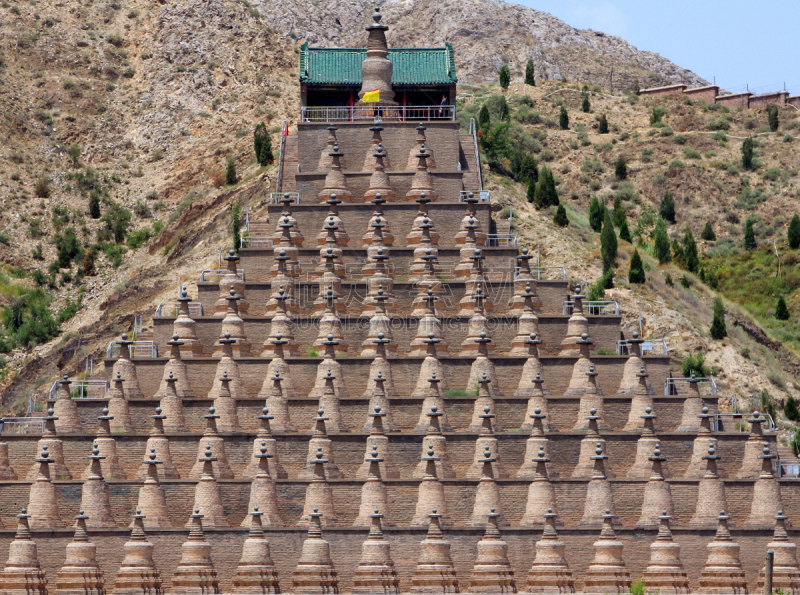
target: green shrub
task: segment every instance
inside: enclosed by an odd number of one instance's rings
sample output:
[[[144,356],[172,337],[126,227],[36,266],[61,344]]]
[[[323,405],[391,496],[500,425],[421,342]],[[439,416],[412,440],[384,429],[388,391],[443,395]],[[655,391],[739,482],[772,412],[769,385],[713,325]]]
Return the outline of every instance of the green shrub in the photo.
[[[775,105],[770,105],[768,108],[768,120],[769,130],[773,132],[777,132],[779,125],[779,108]]]
[[[750,170],[753,169],[754,145],[752,137],[748,137],[743,141],[741,149],[742,155],[742,166],[746,169]]]
[[[775,319],[785,321],[790,319],[790,313],[787,306],[785,299],[782,294],[778,299],[776,306],[775,315]]]
[[[755,250],[757,247],[757,242],[755,237],[754,226],[754,222],[753,218],[749,217],[745,222],[744,243],[744,248],[747,250]]]
[[[716,297],[714,303],[712,324],[710,330],[711,337],[716,340],[721,340],[727,336],[727,332],[724,314],[724,307],[721,298]]]
[[[602,223],[603,223],[605,207],[595,195],[590,202],[589,211],[589,219],[590,227],[596,232],[600,232],[602,228]]]
[[[637,248],[635,249],[631,258],[628,278],[630,283],[635,283],[640,284],[645,282],[646,278],[642,260]]]
[[[232,208],[232,212],[231,216],[232,220],[233,250],[238,254],[241,243],[240,223],[241,213],[241,204],[239,200],[236,200]]]
[[[94,219],[99,219],[101,216],[100,197],[98,193],[94,191],[90,192],[89,205],[89,210],[90,216]]]
[[[623,156],[619,155],[615,163],[615,175],[618,180],[625,180],[628,175],[628,170],[626,162]]]
[[[227,161],[225,176],[226,184],[231,185],[235,185],[238,181],[234,157],[230,156]]]
[[[705,359],[703,353],[698,351],[693,355],[691,354],[687,355],[682,364],[682,373],[685,378],[690,378],[693,372],[696,377],[708,377],[708,370],[704,367]]]
[[[666,223],[662,216],[657,218],[654,234],[654,256],[658,259],[660,264],[668,264],[672,259],[669,240],[666,229]]]
[[[254,149],[257,161],[260,165],[265,166],[271,164],[274,160],[274,156],[272,151],[271,138],[267,130],[265,122],[261,122],[255,127],[254,134]]]
[[[606,114],[602,113],[598,119],[598,132],[601,134],[607,134],[609,130],[609,127]]]
[[[701,155],[698,151],[693,148],[689,147],[685,147],[683,152],[686,159],[701,159]]]
[[[716,241],[716,235],[710,221],[705,223],[705,226],[701,233],[701,239],[708,241]]]
[[[151,230],[146,227],[130,233],[125,244],[134,251],[146,243],[151,237]]]
[[[510,86],[510,70],[507,64],[503,64],[499,72],[499,82],[501,87],[505,90]]]
[[[795,422],[800,422],[800,408],[798,408],[798,403],[794,396],[790,394],[788,397],[784,406],[784,414],[786,418],[790,421]]]
[[[662,107],[658,106],[652,108],[650,115],[650,125],[655,126],[658,124],[662,123],[662,117],[666,114],[666,110]]]
[[[684,135],[680,134],[673,136],[673,141],[674,143],[680,145],[684,145],[687,141],[687,137]]]
[[[800,216],[795,213],[790,222],[787,233],[787,237],[789,245],[791,249],[797,249],[800,245]]]
[[[535,68],[534,63],[532,59],[528,59],[526,64],[525,77],[525,84],[535,86]]]
[[[566,227],[570,224],[564,205],[558,205],[556,212],[553,219],[554,223],[560,227]]]
[[[645,163],[647,163],[651,162],[654,151],[652,148],[644,148],[641,152],[641,161]]]
[[[591,105],[590,100],[588,94],[584,93],[582,97],[582,100],[581,109],[584,113],[588,113],[591,112]]]
[[[726,119],[722,118],[718,118],[710,121],[706,126],[707,129],[713,131],[726,131],[730,129],[730,122]]]

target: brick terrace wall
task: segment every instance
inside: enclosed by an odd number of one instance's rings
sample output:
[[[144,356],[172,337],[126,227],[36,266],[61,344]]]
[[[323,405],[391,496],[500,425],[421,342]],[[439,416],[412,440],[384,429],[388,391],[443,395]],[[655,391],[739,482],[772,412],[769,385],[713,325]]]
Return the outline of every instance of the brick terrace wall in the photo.
[[[264,281],[270,278],[269,272],[274,262],[274,253],[272,249],[258,249],[244,248],[240,250],[241,264],[249,281]],[[484,259],[484,269],[489,277],[502,278],[502,274],[511,275],[516,262],[517,250],[513,248],[484,248],[483,253]],[[342,249],[343,254],[339,260],[353,276],[361,277],[360,272],[366,261],[367,253],[366,248],[356,247],[347,247]],[[391,250],[390,259],[395,278],[408,276],[413,259],[413,248],[395,248]],[[312,280],[316,278],[312,273],[319,263],[319,248],[305,247],[299,249],[298,256],[302,278]],[[456,248],[440,248],[438,250],[438,271],[448,276],[453,276],[453,270],[460,261],[460,250]]]
[[[431,171],[432,183],[434,190],[441,199],[449,201],[457,201],[460,190],[470,190],[464,187],[463,180],[463,173],[458,171],[449,171],[437,168]],[[295,173],[297,190],[299,194],[301,204],[325,204],[317,198],[325,185],[326,173]],[[352,203],[365,203],[364,195],[369,187],[370,172],[358,173],[347,172],[345,176],[347,187],[352,195]],[[399,201],[406,201],[406,194],[411,188],[414,172],[389,172],[390,184]]]
[[[678,85],[666,86],[657,88],[643,89],[639,92],[640,96],[652,96],[675,95],[682,94],[687,89],[687,85],[680,84]]]
[[[770,105],[786,106],[786,99],[789,94],[785,91],[781,91],[781,92],[757,95],[751,95],[749,98],[749,109],[757,109],[766,107]]]
[[[791,105],[800,106],[800,95],[796,96],[791,96],[787,98],[787,104]]]
[[[744,93],[721,95],[716,97],[716,103],[732,109],[743,108],[748,108],[749,103],[750,93],[746,92]]]
[[[555,396],[562,395],[568,386],[577,357],[545,357],[541,358],[544,368],[545,387]],[[417,381],[422,358],[390,358],[394,385],[399,397],[407,398],[413,391]],[[625,358],[614,356],[595,356],[592,360],[598,372],[597,382],[606,395],[616,395],[622,375]],[[198,397],[207,395],[215,377],[218,360],[213,358],[192,358],[185,360],[191,385]],[[513,357],[494,357],[499,393],[508,397],[517,391],[524,358]],[[311,392],[321,358],[298,357],[288,359],[291,377],[298,394],[302,396]],[[247,392],[252,397],[256,397],[265,381],[269,358],[245,358],[237,360],[240,376]],[[349,368],[344,379],[351,397],[359,397],[366,390],[369,367],[372,360],[368,358],[347,357],[336,359]],[[144,394],[149,397],[157,392],[166,359],[136,360],[138,382]],[[439,357],[445,369],[446,386],[442,392],[451,389],[466,389],[472,358]],[[661,394],[669,371],[669,357],[647,356],[647,362],[650,382],[655,394]],[[111,362],[106,360],[106,376],[110,378]]]
[[[719,91],[719,87],[714,85],[709,86],[687,89],[683,90],[683,94],[697,101],[704,101],[710,104],[714,104]]]
[[[620,316],[595,316],[590,318],[590,334],[595,342],[594,349],[615,350],[619,332]],[[565,338],[569,317],[541,315],[540,320],[540,336],[545,343],[544,352],[559,353],[561,341]],[[507,353],[517,332],[517,320],[513,317],[491,317],[488,324],[497,354]],[[361,353],[363,341],[368,337],[369,318],[340,317],[342,321],[343,335],[349,354]],[[457,354],[467,336],[469,317],[449,317],[443,325],[443,338],[452,354]],[[411,339],[417,335],[418,318],[392,318],[393,341],[400,353],[408,353]],[[269,318],[245,317],[244,322],[245,335],[252,345],[252,355],[258,355],[262,351],[261,347],[269,336]],[[220,337],[221,319],[212,317],[197,318],[195,327],[197,335],[208,355],[213,354],[213,346]],[[307,353],[318,336],[318,319],[295,319],[294,337],[298,344],[301,354]],[[164,354],[168,353],[166,343],[173,335],[173,318],[154,318],[154,340]]]
[[[542,305],[538,313],[559,314],[563,313],[563,304],[567,296],[567,281],[540,281],[536,290]],[[271,295],[271,284],[262,282],[247,282],[244,295],[250,304],[248,314],[254,316],[263,315],[268,301]],[[498,315],[507,313],[513,294],[513,285],[509,283],[490,283],[484,288],[484,292],[494,304],[493,314]],[[342,282],[342,291],[349,315],[357,316],[361,313],[363,300],[367,293],[367,282],[346,282]],[[310,316],[314,314],[314,302],[319,294],[319,284],[315,282],[303,282],[295,285],[294,295],[300,309],[300,316]],[[400,283],[396,282],[392,285],[398,315],[407,315],[411,312],[412,304],[418,292],[415,284],[410,282]],[[204,314],[208,316],[214,312],[215,304],[221,293],[219,284],[208,282],[198,282],[198,300],[202,303]],[[446,309],[452,313],[465,294],[465,281],[447,281],[442,284]],[[229,294],[226,288],[225,295]]]
[[[426,146],[433,150],[436,167],[435,171],[456,172],[460,156],[459,122],[426,122]],[[373,122],[337,122],[336,136],[341,151],[344,155],[344,172],[361,172],[371,143],[373,133],[369,130]],[[390,167],[386,170],[393,172],[406,171],[410,152],[416,146],[417,122],[383,122],[382,143],[389,157]],[[301,172],[316,172],[322,150],[327,148],[327,123],[302,123],[298,124],[298,146],[303,148],[299,155]]]
[[[467,203],[447,202],[440,200],[427,205],[429,216],[441,238],[442,246],[455,244],[452,239],[461,228],[461,222],[467,211]],[[298,228],[305,238],[304,247],[311,248],[318,245],[316,238],[323,230],[328,211],[327,205],[318,203],[314,193],[313,204],[292,205],[291,210],[292,215],[297,221]],[[365,205],[362,199],[356,200],[352,203],[343,203],[338,206],[339,215],[350,238],[349,247],[362,247],[362,236],[371,229],[367,226],[374,213],[374,207],[370,204]],[[389,206],[390,211],[386,211],[389,228],[394,236],[394,246],[399,247],[407,246],[406,236],[411,230],[413,222],[417,215],[419,206],[413,202],[407,202],[403,195],[398,197],[398,201]],[[476,204],[476,219],[480,222],[483,233],[490,233],[491,223],[491,203],[485,202]],[[274,232],[277,228],[282,207],[278,205],[269,207],[269,220]]]

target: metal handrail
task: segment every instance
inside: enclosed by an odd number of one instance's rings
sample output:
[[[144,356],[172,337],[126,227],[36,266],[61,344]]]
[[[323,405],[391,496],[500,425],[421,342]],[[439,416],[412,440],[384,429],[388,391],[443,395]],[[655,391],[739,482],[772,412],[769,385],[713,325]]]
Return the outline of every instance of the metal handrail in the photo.
[[[480,202],[491,202],[491,192],[487,190],[475,190],[473,191],[463,190],[459,192],[459,202],[463,202],[472,194],[478,197]]]
[[[43,434],[45,421],[41,418],[23,417],[11,417],[0,419],[0,433],[5,435],[12,434],[18,435],[21,434]]]
[[[750,417],[751,413],[716,413],[712,419],[712,431],[717,432],[750,432],[750,427],[745,418]],[[762,413],[761,418],[767,421],[767,431],[774,431],[776,426],[772,417],[769,413]],[[722,422],[726,417],[735,420],[739,420],[739,424],[734,424],[734,430],[726,430]]]
[[[282,181],[283,161],[285,142],[286,137],[284,133],[288,126],[288,121],[284,119],[281,131],[281,141],[279,147],[278,171],[276,183],[275,189],[280,190]]]
[[[157,345],[152,341],[134,341],[130,348],[129,346],[131,357],[136,358],[158,358],[158,352]],[[121,346],[118,341],[113,341],[108,344],[106,355],[107,358],[114,358],[119,356]]]
[[[294,198],[294,204],[299,204],[299,192],[271,192],[270,195],[270,204],[278,204],[278,200],[285,195],[289,195],[290,198]]]
[[[319,122],[373,120],[379,118],[386,120],[398,120],[402,121],[415,120],[422,120],[426,121],[437,120],[456,121],[456,105],[412,106],[355,105],[351,106],[301,106],[301,121],[306,122]]]
[[[796,458],[787,458],[789,459],[778,458],[776,466],[778,477],[800,477],[800,459]]]
[[[262,236],[249,236],[240,238],[240,248],[262,249],[271,248],[273,247],[273,241],[272,237]]]
[[[690,382],[689,378],[679,377],[681,378],[666,378],[664,385],[664,396],[682,394],[678,387],[680,385],[686,385]],[[713,378],[707,377],[701,377],[693,379],[698,382],[698,388],[709,386],[711,391],[711,395],[717,395],[717,387]]]
[[[648,352],[652,355],[668,355],[668,348],[665,340],[651,340],[640,343],[640,349],[643,356]],[[627,340],[617,340],[617,355],[629,355],[630,353],[629,347],[631,342]]]
[[[177,317],[180,312],[180,304],[173,302],[168,302],[164,303],[160,303],[156,309],[154,317]],[[203,317],[203,307],[201,302],[189,302],[189,314],[190,318]]]
[[[620,311],[618,302],[614,301],[584,301],[583,304],[584,312],[589,315],[619,315]],[[565,301],[563,307],[563,315],[573,315],[574,302],[572,301]],[[611,308],[612,312],[604,312],[606,308]]]
[[[517,234],[487,234],[486,237],[488,246],[501,247],[517,247],[517,242],[518,238]]]
[[[542,280],[542,276],[547,276],[549,271],[553,271],[557,272],[557,277],[561,280],[566,280],[566,268],[562,266],[552,266],[548,267],[530,267],[532,274],[535,275],[537,280]],[[518,277],[522,267],[516,266],[514,269],[514,280]]]
[[[200,276],[200,282],[212,281],[210,279],[206,279],[206,274],[210,277],[216,276],[216,281],[218,282],[221,275],[231,273],[226,269],[217,269],[215,270],[202,270]],[[236,275],[245,282],[245,274],[243,269],[238,269]]]
[[[477,125],[475,119],[471,118],[470,120],[469,133],[473,135],[474,152],[476,163],[478,175],[479,185],[480,189],[483,190],[482,179],[482,170],[479,153],[479,146],[477,136]]]
[[[106,392],[109,384],[104,380],[71,380],[70,389],[72,398],[95,398],[97,399],[106,398]],[[55,381],[51,387],[49,394],[49,400],[55,400],[57,397],[57,392],[59,381]]]

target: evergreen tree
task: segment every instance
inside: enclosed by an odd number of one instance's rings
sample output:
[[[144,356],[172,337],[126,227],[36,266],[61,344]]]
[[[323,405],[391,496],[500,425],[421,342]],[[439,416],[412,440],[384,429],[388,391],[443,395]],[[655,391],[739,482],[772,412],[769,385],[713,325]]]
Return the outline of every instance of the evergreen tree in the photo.
[[[776,307],[775,315],[776,319],[784,321],[790,319],[790,315],[784,296],[780,295],[778,299]]]
[[[525,84],[535,86],[535,70],[534,63],[532,59],[528,59],[526,64],[525,77]]]
[[[508,104],[504,95],[500,97],[498,113],[500,120],[505,121],[510,121],[510,112]]]
[[[660,205],[659,213],[664,219],[666,221],[672,224],[676,223],[675,212],[675,207],[673,195],[668,191],[666,191],[662,199]]]
[[[590,227],[596,232],[601,232],[603,220],[605,207],[595,195],[590,202],[589,211],[589,219]]]
[[[510,71],[508,65],[504,64],[501,68],[499,74],[499,78],[500,86],[505,90],[507,90],[510,84]]]
[[[627,166],[626,161],[621,154],[617,159],[615,163],[615,176],[620,180],[625,180],[628,175],[628,170]]]
[[[716,340],[721,340],[727,336],[727,332],[724,314],[724,307],[721,298],[717,297],[714,302],[713,315],[712,324],[710,330],[711,337]]]
[[[538,182],[538,165],[535,158],[532,154],[529,153],[524,155],[520,163],[519,170],[517,176],[520,182]]]
[[[598,122],[598,132],[601,134],[606,134],[609,132],[609,128],[607,118],[605,113],[600,115]]]
[[[744,248],[747,250],[752,250],[756,249],[757,245],[754,229],[754,223],[752,218],[748,218],[745,223],[744,242]]]
[[[536,181],[532,180],[528,181],[526,197],[529,203],[534,204],[536,190],[538,185]]]
[[[536,187],[533,203],[537,209],[546,208],[550,206],[557,206],[559,203],[559,199],[555,184],[554,178],[551,170],[546,167],[542,167]]]
[[[795,429],[793,438],[790,442],[790,446],[791,446],[795,457],[800,456],[800,428]]]
[[[705,226],[701,233],[701,239],[708,241],[716,241],[716,236],[710,221],[705,224]]]
[[[626,218],[626,212],[621,203],[621,199],[619,195],[614,197],[613,206],[613,215],[612,219],[616,227],[619,228],[621,227],[622,223]]]
[[[618,244],[612,220],[607,209],[604,216],[603,226],[601,232],[601,250],[603,265],[603,271],[605,272],[611,269],[616,262],[618,249]]]
[[[239,200],[236,200],[233,205],[232,210],[232,224],[233,246],[234,251],[238,254],[241,242],[241,229],[240,218],[241,204]]]
[[[581,108],[584,113],[589,113],[591,110],[591,105],[589,97],[587,93],[584,93],[583,95]]]
[[[235,164],[235,160],[233,156],[228,158],[226,170],[225,175],[226,180],[226,184],[233,185],[237,183],[237,176]]]
[[[565,130],[569,129],[569,117],[566,109],[562,104],[559,117],[559,124],[561,129]]]
[[[683,249],[678,239],[676,237],[672,243],[672,254],[675,264],[681,267],[685,266]]]
[[[640,284],[645,282],[646,278],[643,263],[637,249],[635,249],[631,258],[628,278],[630,283],[635,283]]]
[[[628,224],[627,217],[626,213],[623,210],[623,216],[621,224],[619,227],[619,239],[632,243],[632,239]]]
[[[273,162],[274,158],[272,151],[271,139],[266,127],[265,123],[261,122],[255,127],[254,134],[254,149],[257,160],[260,165],[265,166]]]
[[[752,137],[748,137],[743,141],[741,149],[742,155],[742,164],[745,169],[749,170],[753,169],[754,143]]]
[[[479,127],[483,129],[488,128],[491,124],[491,119],[489,111],[485,103],[481,107],[479,111],[478,117],[478,121]]]
[[[684,263],[687,270],[692,273],[697,273],[700,268],[700,262],[696,242],[691,230],[687,225],[683,240],[683,253]]]
[[[654,256],[658,259],[660,264],[668,264],[672,259],[669,240],[666,229],[666,221],[661,217],[657,218],[654,234]]]
[[[559,204],[553,219],[554,223],[560,227],[567,227],[570,223],[564,206]]]
[[[796,213],[791,220],[789,225],[788,232],[788,242],[791,249],[797,249],[800,245],[800,217]]]
[[[779,110],[776,105],[772,105],[768,107],[768,122],[770,130],[773,132],[777,131],[779,126]]]
[[[99,219],[101,216],[100,198],[98,193],[96,191],[92,191],[90,195],[89,202],[89,210],[90,216],[94,219]]]
[[[788,420],[795,422],[800,421],[800,408],[798,408],[798,403],[794,396],[790,394],[784,406],[784,414]]]

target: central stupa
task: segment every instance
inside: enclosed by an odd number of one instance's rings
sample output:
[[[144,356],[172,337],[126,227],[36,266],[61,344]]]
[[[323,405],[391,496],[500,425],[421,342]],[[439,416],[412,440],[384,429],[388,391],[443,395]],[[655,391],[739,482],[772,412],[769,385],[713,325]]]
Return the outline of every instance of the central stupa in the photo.
[[[389,52],[385,33],[390,27],[380,24],[382,17],[380,7],[376,7],[373,16],[374,24],[365,27],[369,34],[367,42],[367,56],[362,63],[362,86],[358,95],[359,99],[358,104],[366,105],[363,100],[365,93],[379,90],[380,101],[371,105],[398,105],[394,100],[395,94],[392,87],[393,64],[388,58]]]

